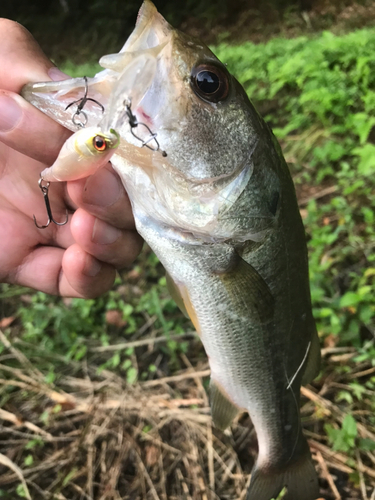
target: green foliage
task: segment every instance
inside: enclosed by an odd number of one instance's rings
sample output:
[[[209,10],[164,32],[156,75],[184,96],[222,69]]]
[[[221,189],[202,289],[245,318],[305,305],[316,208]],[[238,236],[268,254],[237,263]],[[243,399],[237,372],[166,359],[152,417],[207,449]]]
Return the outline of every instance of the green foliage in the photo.
[[[244,86],[248,94],[271,126],[281,143],[297,187],[308,186],[312,194],[329,186],[335,194],[323,197],[316,202],[313,195],[303,214],[309,241],[311,290],[315,317],[320,335],[339,334],[340,342],[362,346],[360,332],[371,337],[375,329],[375,307],[373,299],[375,290],[375,255],[373,251],[375,244],[375,175],[375,118],[373,114],[375,103],[375,62],[373,56],[375,48],[375,33],[370,30],[360,30],[343,36],[335,36],[327,31],[317,38],[302,37],[290,40],[274,39],[267,43],[257,45],[246,43],[238,47],[221,45],[214,49],[219,58],[224,61]]]
[[[281,491],[276,499],[271,499],[274,500],[282,500],[285,496],[287,491],[286,488],[283,488],[282,491]]]
[[[99,339],[104,332],[103,321],[103,315],[105,311],[105,304],[104,299],[90,300],[73,299],[68,303],[64,303],[59,298],[48,296],[40,291],[30,296],[31,304],[20,306],[17,313],[23,325],[23,339],[31,344],[38,345],[45,353],[49,352],[54,353],[59,352],[64,353],[68,358],[79,360],[86,354],[85,339],[89,337]]]
[[[72,77],[78,77],[82,76],[93,77],[97,73],[104,69],[97,63],[88,62],[80,64],[76,64],[69,60],[68,60],[60,65],[60,70]]]
[[[325,429],[327,433],[328,437],[330,441],[333,446],[333,450],[338,451],[349,452],[354,451],[356,446],[355,443],[358,432],[356,422],[352,415],[346,415],[342,423],[341,429],[335,429],[332,425],[328,424],[325,425]]]

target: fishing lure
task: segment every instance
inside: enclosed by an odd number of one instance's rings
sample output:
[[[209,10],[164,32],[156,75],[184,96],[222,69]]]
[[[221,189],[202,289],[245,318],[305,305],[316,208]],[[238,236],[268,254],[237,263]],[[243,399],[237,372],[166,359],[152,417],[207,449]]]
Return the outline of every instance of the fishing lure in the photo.
[[[34,222],[37,228],[41,229],[45,229],[49,226],[51,222],[59,226],[65,225],[68,221],[68,211],[66,211],[66,217],[65,221],[59,222],[55,220],[51,209],[48,192],[49,190],[50,182],[44,183],[44,178],[40,177],[38,184],[41,191],[44,197],[45,204],[48,217],[46,224],[40,225],[37,223],[35,215],[33,215]]]
[[[102,132],[101,128],[97,127],[89,127],[81,129],[71,136],[64,144],[56,160],[52,166],[42,171],[40,176],[46,181],[65,181],[82,178],[92,174],[107,163],[120,143],[120,135],[112,128],[106,133]],[[79,167],[77,170],[77,163],[79,163]]]
[[[39,225],[36,220],[35,215],[33,216],[36,227],[43,229],[49,226],[51,222],[60,226],[65,225],[68,221],[68,214],[64,222],[57,222],[53,217],[48,195],[49,186],[51,181],[63,181],[72,180],[72,174],[75,180],[84,177],[93,173],[107,162],[113,154],[120,142],[120,136],[114,129],[110,129],[109,133],[103,133],[99,127],[90,127],[81,129],[71,136],[64,144],[60,152],[58,157],[52,166],[42,171],[38,183],[44,197],[48,218],[47,224]],[[81,163],[77,174],[77,162]]]
[[[77,108],[72,117],[72,123],[77,126],[82,127],[86,127],[88,120],[88,115],[82,110],[88,101],[94,102],[97,106],[101,108],[103,114],[105,109],[101,103],[94,99],[88,97],[88,84],[87,77],[85,76],[83,77],[85,84],[85,92],[83,97],[76,100],[67,105],[65,111],[75,104],[77,104]]]

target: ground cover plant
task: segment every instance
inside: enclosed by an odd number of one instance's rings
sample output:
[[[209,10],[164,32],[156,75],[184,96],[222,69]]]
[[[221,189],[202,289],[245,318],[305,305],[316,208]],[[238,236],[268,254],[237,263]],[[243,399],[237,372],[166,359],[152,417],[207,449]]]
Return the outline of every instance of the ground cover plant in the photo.
[[[206,392],[209,372],[206,357],[189,321],[183,317],[168,295],[162,267],[147,247],[133,268],[123,273],[109,294],[96,300],[61,299],[6,285],[1,287],[0,337],[0,498],[74,499],[242,499],[257,450],[254,432],[247,415],[240,416],[225,434],[212,428]],[[314,38],[274,39],[266,44],[219,45],[213,49],[245,87],[249,95],[278,137],[294,178],[309,245],[311,287],[314,312],[323,350],[322,373],[312,385],[302,389],[302,419],[321,482],[321,497],[327,499],[375,499],[375,304],[374,300],[375,278],[375,113],[375,33],[371,30],[359,30],[339,37],[327,32]],[[74,76],[96,71],[93,67],[77,67],[67,62],[65,70]]]

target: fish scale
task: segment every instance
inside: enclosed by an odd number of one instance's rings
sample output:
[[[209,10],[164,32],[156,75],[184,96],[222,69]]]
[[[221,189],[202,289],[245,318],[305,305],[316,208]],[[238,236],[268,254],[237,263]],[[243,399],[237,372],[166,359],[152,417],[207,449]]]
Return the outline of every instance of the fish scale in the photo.
[[[264,437],[264,441],[259,442],[259,448],[271,450],[274,443],[272,455],[282,457],[291,455],[296,440],[300,434],[298,399],[289,389],[290,396],[283,398],[288,382],[282,359],[275,363],[275,349],[280,359],[282,354],[274,340],[276,327],[273,322],[267,325],[267,336],[262,325],[262,336],[258,332],[256,326],[249,325],[250,320],[248,316],[233,312],[226,293],[219,276],[213,276],[211,267],[218,257],[218,245],[214,247],[212,260],[202,262],[200,248],[195,258],[191,253],[186,263],[186,250],[181,243],[165,238],[164,228],[159,228],[148,221],[146,226],[139,224],[138,229],[154,248],[173,279],[177,282],[184,283],[198,319],[200,335],[210,362],[213,380],[219,383],[239,408],[246,408],[252,418],[259,437]],[[288,424],[298,435],[285,435],[285,428]],[[260,381],[272,380],[272,385],[266,385],[266,392]],[[228,254],[227,245],[222,245],[224,255]],[[287,405],[287,417],[281,413]],[[272,439],[283,434],[284,439]],[[225,304],[225,308],[220,308],[217,304]],[[270,412],[271,408],[275,409],[274,413]],[[136,220],[144,220],[138,216]],[[270,358],[274,364],[270,366]]]

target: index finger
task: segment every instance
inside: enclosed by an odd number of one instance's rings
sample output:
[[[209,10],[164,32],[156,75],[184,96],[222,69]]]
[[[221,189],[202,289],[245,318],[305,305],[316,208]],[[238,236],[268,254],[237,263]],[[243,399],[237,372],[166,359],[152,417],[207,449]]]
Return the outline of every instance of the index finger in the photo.
[[[17,94],[25,84],[31,81],[45,81],[53,79],[64,79],[64,74],[59,71],[45,55],[33,37],[26,29],[16,22],[5,19],[0,19],[0,38],[2,42],[0,46],[0,89],[4,89],[0,94],[0,140],[10,147],[39,161],[49,164],[53,162],[66,139],[72,133],[49,118],[30,104]]]
[[[18,93],[25,84],[31,81],[37,81],[50,80],[48,73],[54,66],[52,62],[47,58],[34,38],[27,29],[18,23],[1,17],[0,22],[1,45],[0,43],[0,88]]]

